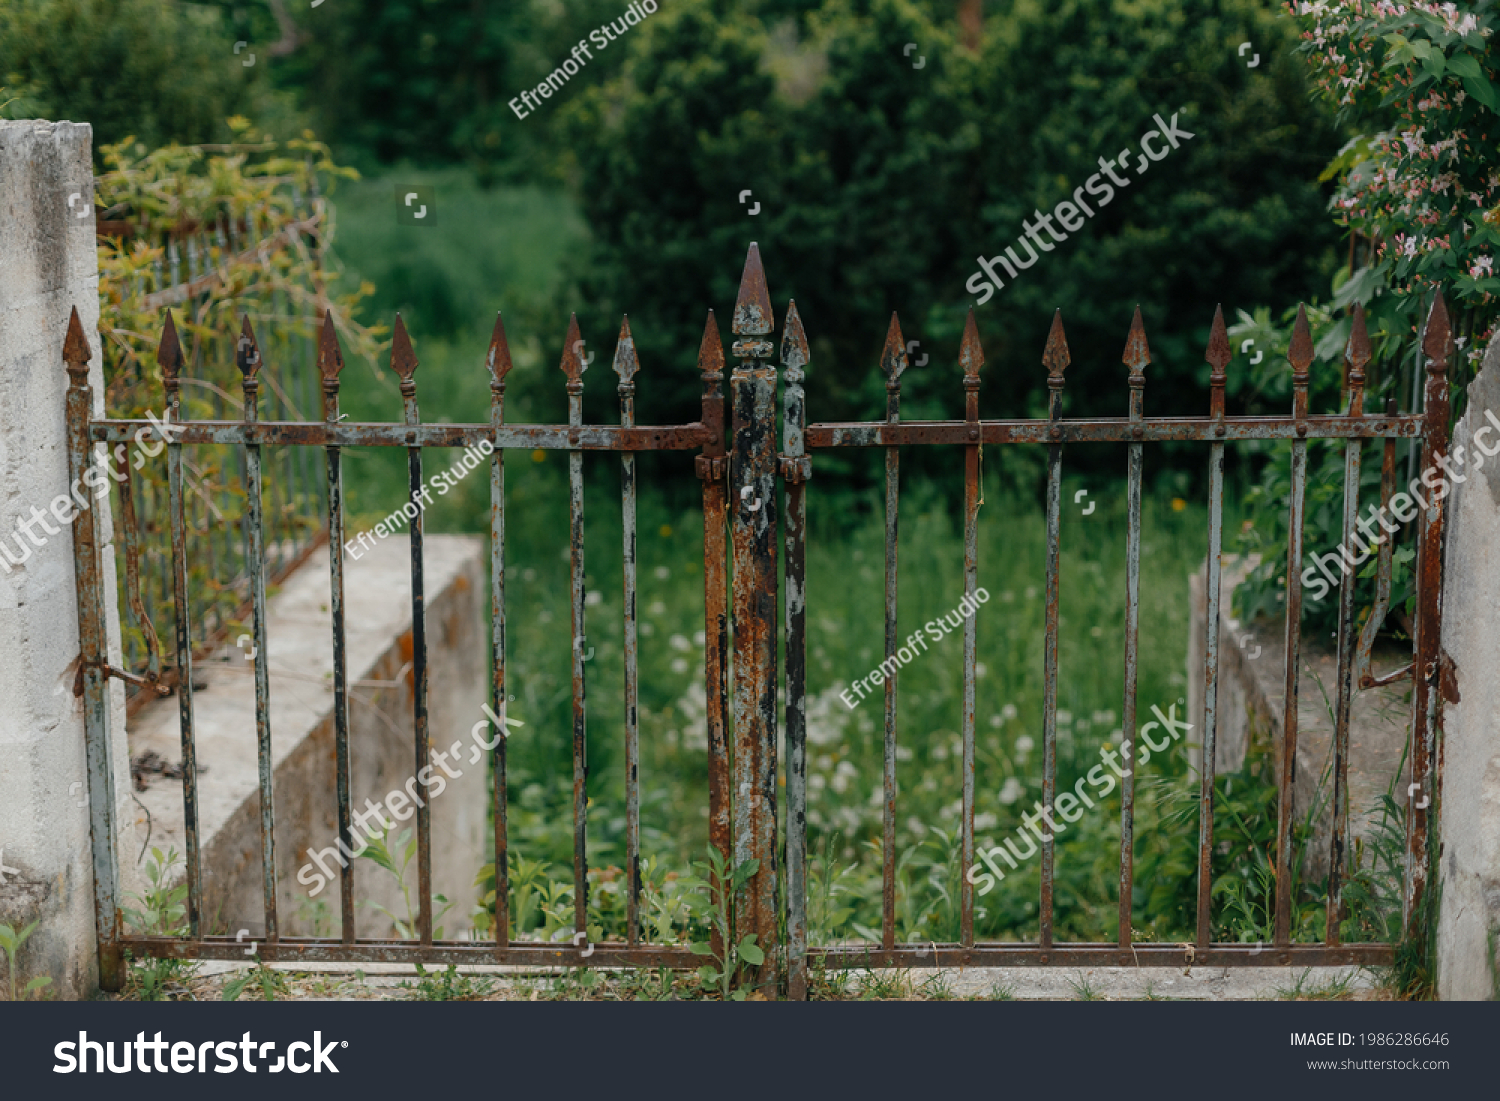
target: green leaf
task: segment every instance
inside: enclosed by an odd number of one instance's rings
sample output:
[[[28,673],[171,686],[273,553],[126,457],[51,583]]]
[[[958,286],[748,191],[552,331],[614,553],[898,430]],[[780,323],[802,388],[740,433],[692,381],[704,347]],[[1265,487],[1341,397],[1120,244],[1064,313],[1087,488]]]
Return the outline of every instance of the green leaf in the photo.
[[[752,934],[743,940],[738,950],[739,955],[741,959],[753,966],[758,966],[764,962],[764,951],[754,943],[756,934]]]
[[[696,972],[701,981],[707,984],[712,984],[718,981],[719,973],[716,968],[711,965],[702,965]]]
[[[1462,77],[1479,77],[1483,74],[1481,67],[1476,59],[1470,54],[1458,54],[1448,59],[1447,68],[1451,71],[1456,73]]]
[[[692,954],[703,956],[713,956],[711,944],[707,942],[693,942],[689,947]]]
[[[33,979],[25,985],[24,992],[28,994],[36,990],[38,990],[52,983],[53,979],[49,976],[42,976]]]
[[[747,991],[743,988],[731,992],[729,996],[731,1000],[739,1002],[740,1001],[744,1001],[747,995]]]
[[[1491,112],[1500,113],[1500,99],[1493,84],[1487,79],[1482,76],[1473,77],[1465,76],[1462,80],[1463,86],[1468,93],[1487,107]]]

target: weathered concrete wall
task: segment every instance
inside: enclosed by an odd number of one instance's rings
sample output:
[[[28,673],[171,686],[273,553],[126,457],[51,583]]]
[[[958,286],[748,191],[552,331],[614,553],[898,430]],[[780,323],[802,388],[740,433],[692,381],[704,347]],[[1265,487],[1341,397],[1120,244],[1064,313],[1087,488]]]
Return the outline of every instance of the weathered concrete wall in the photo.
[[[337,839],[336,766],[329,569],[326,549],[321,549],[289,577],[268,603],[267,655],[271,709],[278,922],[283,935],[338,935],[340,898],[337,855],[324,856],[331,879],[314,895],[318,876],[297,877],[310,852],[332,848]],[[428,536],[424,543],[430,742],[435,752],[464,743],[444,786],[431,798],[433,890],[455,904],[440,924],[449,939],[466,926],[477,891],[472,883],[485,857],[487,791],[485,756],[472,763],[471,727],[483,720],[488,682],[488,586],[483,539],[464,536]],[[200,774],[199,798],[206,933],[263,935],[264,921],[253,663],[233,646],[195,666],[195,732]],[[393,536],[345,561],[346,659],[350,684],[351,799],[356,812],[369,800],[378,806],[415,775],[409,542]],[[155,779],[138,797],[145,812],[134,815],[132,861],[146,843],[184,853],[182,785],[176,780]],[[175,764],[181,757],[177,700],[151,702],[131,720],[131,755],[153,751]],[[394,878],[367,858],[355,860],[355,901],[370,900],[402,917],[406,907]],[[361,937],[393,936],[391,923],[374,909],[359,906],[356,929]],[[414,911],[418,900],[416,858],[405,873]],[[391,834],[416,827],[415,814],[406,807],[407,818]]]
[[[0,864],[0,921],[15,926],[40,922],[20,957],[18,986],[33,977],[52,976],[55,997],[86,998],[98,984],[82,708],[71,692],[80,651],[71,527],[54,523],[55,535],[39,523],[31,529],[44,545],[32,547],[16,527],[69,489],[64,396],[68,379],[60,356],[71,308],[76,306],[94,354],[89,370],[96,416],[103,411],[90,126],[65,122],[0,121],[0,543],[15,561],[0,558]],[[129,792],[122,685],[109,682],[118,817],[128,821]],[[108,659],[117,666],[121,659],[118,615],[112,601],[107,603]],[[102,547],[113,541],[108,499],[92,508]],[[104,591],[116,592],[112,553],[105,553]]]
[[[1451,451],[1463,448],[1465,480],[1450,497],[1445,561],[1443,645],[1457,665],[1461,703],[1445,708],[1442,757],[1443,768],[1439,815],[1442,845],[1439,878],[1442,890],[1438,931],[1439,994],[1446,1000],[1500,999],[1500,799],[1500,681],[1494,676],[1500,657],[1500,456],[1485,458],[1475,450],[1474,434],[1489,425],[1486,410],[1500,418],[1500,338],[1490,344],[1481,372],[1469,388],[1467,413],[1455,429]],[[1500,432],[1490,428],[1479,441],[1486,447],[1495,448]]]
[[[1281,764],[1276,748],[1281,743],[1284,720],[1286,651],[1283,615],[1243,624],[1229,618],[1231,595],[1255,565],[1226,555],[1221,576],[1220,681],[1216,773],[1233,772],[1249,761],[1252,773],[1263,768],[1271,783],[1278,781]],[[1299,676],[1297,762],[1293,798],[1299,823],[1316,807],[1313,830],[1302,859],[1301,874],[1305,880],[1321,880],[1328,874],[1332,836],[1331,763],[1337,671],[1334,639],[1313,637],[1304,625]],[[1409,682],[1353,692],[1348,773],[1351,842],[1369,838],[1382,817],[1378,809],[1385,792],[1395,784],[1398,802],[1404,803],[1406,768],[1398,774],[1410,722]],[[1204,665],[1206,658],[1206,566],[1190,579],[1191,629],[1188,665],[1188,712],[1194,727],[1193,742],[1200,748],[1204,715]],[[1372,661],[1381,674],[1410,661],[1410,648],[1378,641]],[[1309,551],[1322,552],[1321,542],[1338,537],[1308,530]],[[1194,749],[1193,766],[1201,763],[1201,748]]]

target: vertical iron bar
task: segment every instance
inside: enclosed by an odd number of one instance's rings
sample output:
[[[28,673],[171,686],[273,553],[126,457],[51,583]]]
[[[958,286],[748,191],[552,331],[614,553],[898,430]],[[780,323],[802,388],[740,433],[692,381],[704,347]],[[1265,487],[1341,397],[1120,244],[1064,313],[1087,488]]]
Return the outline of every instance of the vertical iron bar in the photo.
[[[1134,785],[1138,667],[1139,591],[1141,527],[1141,496],[1143,445],[1132,441],[1128,446],[1126,600],[1125,615],[1125,656],[1121,754],[1130,767],[1123,770],[1121,822],[1122,826],[1119,891],[1119,924],[1118,943],[1123,951],[1132,943]],[[1130,422],[1139,422],[1143,415],[1144,368],[1151,360],[1140,311],[1137,306],[1123,360],[1130,370]],[[1143,430],[1138,426],[1131,432],[1136,442],[1140,439]]]
[[[787,881],[788,995],[791,1000],[807,1000],[806,841],[806,537],[805,486],[811,474],[811,463],[805,449],[806,414],[803,369],[810,360],[805,334],[793,300],[788,307],[780,357],[787,383],[784,398],[782,475],[786,484],[786,582],[785,613],[787,640],[786,679],[787,818],[786,837]]]
[[[259,774],[263,895],[266,941],[275,942],[279,937],[277,915],[272,736],[270,723],[265,580],[266,563],[263,528],[261,446],[253,441],[253,427],[258,420],[258,378],[261,359],[248,319],[244,317],[235,359],[243,375],[247,506],[246,563],[252,594],[257,743]]]
[[[345,551],[345,522],[340,447],[326,447],[327,495],[329,538],[333,674],[334,678],[338,839],[340,854],[340,890],[341,942],[352,945],[356,937],[353,856],[354,849],[351,803],[351,771],[343,558]],[[339,422],[339,374],[344,364],[331,311],[325,311],[317,363],[322,380],[322,401],[325,423],[331,427]]]
[[[1056,743],[1059,669],[1058,660],[1060,597],[1060,529],[1062,445],[1059,441],[1065,368],[1068,359],[1060,309],[1055,314],[1042,360],[1048,368],[1048,418],[1052,425],[1049,431],[1047,499],[1047,541],[1044,656],[1043,818],[1052,826],[1042,836],[1039,905],[1039,944],[1043,953],[1050,952],[1053,942],[1055,859],[1054,826],[1050,817],[1055,797],[1056,773]]]
[[[695,457],[695,470],[703,485],[704,535],[706,729],[709,782],[709,842],[727,865],[732,858],[730,763],[727,716],[729,628],[727,601],[727,514],[725,481],[728,462],[724,440],[723,351],[714,316],[709,310],[697,360],[702,382],[701,418],[708,436],[702,454]],[[715,903],[727,912],[731,902],[722,896],[719,885],[711,885]],[[716,929],[710,934],[714,951],[722,957],[725,947]]]
[[[570,489],[570,529],[573,735],[574,887],[575,932],[586,933],[588,896],[586,834],[587,800],[587,751],[586,742],[584,648],[586,644],[585,608],[584,513],[582,462],[578,430],[582,424],[582,375],[588,364],[584,357],[584,342],[580,335],[575,315],[570,319],[561,366],[568,378],[570,440],[569,463]]]
[[[1348,769],[1349,759],[1349,732],[1354,671],[1354,654],[1357,629],[1354,619],[1355,571],[1342,572],[1339,600],[1332,806],[1328,898],[1325,923],[1325,941],[1331,945],[1339,944],[1349,811]],[[1348,398],[1347,417],[1363,416],[1364,367],[1370,357],[1363,307],[1354,305],[1351,333],[1345,352]],[[1342,549],[1357,547],[1362,438],[1353,437],[1346,441]]]
[[[885,712],[882,860],[882,948],[887,951],[894,950],[896,889],[895,874],[897,707],[897,681],[899,634],[897,618],[898,576],[899,448],[893,445],[886,448],[885,541],[885,660],[884,664]],[[909,363],[897,315],[893,312],[882,358],[882,367],[886,380],[887,401],[886,422],[893,425],[900,422],[900,376]]]
[[[1232,356],[1221,309],[1217,305],[1205,359],[1211,364],[1211,391],[1210,416],[1216,421],[1215,438],[1210,447],[1209,480],[1209,520],[1205,586],[1206,608],[1204,710],[1199,800],[1199,827],[1196,942],[1199,948],[1207,948],[1211,942],[1213,818],[1214,813],[1220,657],[1219,644],[1221,606],[1223,522],[1224,408],[1225,370]]]
[[[627,912],[627,943],[633,947],[639,943],[639,905],[641,892],[639,778],[637,594],[637,527],[635,457],[634,452],[624,451],[621,456],[621,474],[623,553],[624,702],[625,706],[626,772]],[[620,380],[618,387],[622,427],[634,427],[634,376],[639,366],[627,318],[623,321],[617,344],[613,367]]]
[[[184,791],[185,845],[189,890],[187,898],[189,934],[194,937],[200,935],[199,921],[202,911],[201,872],[192,694],[193,690],[191,623],[188,586],[181,442],[169,440],[167,450],[169,485],[169,503],[177,658],[177,682]],[[183,357],[173,318],[169,309],[157,360],[162,372],[168,408],[166,418],[176,424],[181,422],[180,373]]]
[[[415,431],[407,431],[409,505],[415,509],[410,524],[413,690],[415,757],[416,776],[429,769],[430,753],[428,710],[429,680],[425,634],[425,610],[423,552],[423,496],[429,492],[423,484],[421,448]],[[417,799],[417,849],[419,892],[419,936],[422,946],[431,945],[433,938],[431,838],[431,814],[428,800]],[[391,365],[401,379],[400,384],[406,427],[413,430],[421,424],[413,374],[418,364],[403,321],[398,313],[394,326]]]
[[[776,660],[777,636],[775,400],[777,380],[775,367],[758,362],[771,356],[772,344],[765,339],[775,326],[757,246],[751,243],[731,328],[742,337],[732,348],[739,362],[732,373],[734,450],[731,483],[737,489],[732,530],[733,547],[735,764],[735,867],[754,859],[756,870],[746,883],[737,912],[736,940],[753,933],[766,955],[752,982],[774,997],[776,916]]]
[[[507,718],[505,582],[505,495],[504,450],[497,445],[491,460],[491,537],[492,637],[493,654],[492,681],[493,710],[502,720],[492,758],[493,778],[492,802],[494,835],[495,907],[495,932],[497,949],[503,950],[509,947],[508,819]],[[491,422],[497,441],[504,422],[505,379],[513,365],[501,317],[498,313],[487,358],[491,376]]]
[[[980,430],[978,405],[979,371],[984,361],[972,307],[967,316],[959,356],[965,394],[965,416],[969,443],[965,447],[965,591],[971,608],[977,584],[977,522],[980,494]],[[962,785],[961,868],[966,869],[960,880],[960,944],[967,948],[974,944],[974,892],[970,874],[974,861],[974,790],[975,774],[974,715],[975,615],[970,615],[965,622],[964,647],[964,689],[962,727]]]
[[[74,510],[72,529],[80,652],[79,685],[82,689],[99,981],[103,990],[118,991],[125,981],[124,965],[120,948],[119,868],[115,843],[118,822],[106,673],[107,649],[104,615],[104,584],[99,552],[97,515],[94,509]],[[71,313],[62,353],[68,376],[66,407],[70,485],[79,485],[95,454],[88,435],[94,404],[88,374],[92,354],[75,307]],[[197,900],[196,804],[185,804],[185,824],[190,844],[188,863],[190,919],[196,936]],[[192,771],[184,767],[185,785]]]
[[[1291,927],[1292,874],[1296,808],[1295,791],[1300,655],[1301,578],[1300,573],[1304,541],[1304,507],[1307,457],[1306,424],[1298,424],[1298,438],[1292,441],[1291,487],[1286,588],[1286,658],[1283,737],[1281,749],[1278,800],[1277,864],[1274,939],[1277,947],[1289,947],[1294,931]],[[1300,306],[1287,356],[1293,367],[1294,419],[1302,422],[1307,414],[1308,369],[1314,353],[1304,307]]]

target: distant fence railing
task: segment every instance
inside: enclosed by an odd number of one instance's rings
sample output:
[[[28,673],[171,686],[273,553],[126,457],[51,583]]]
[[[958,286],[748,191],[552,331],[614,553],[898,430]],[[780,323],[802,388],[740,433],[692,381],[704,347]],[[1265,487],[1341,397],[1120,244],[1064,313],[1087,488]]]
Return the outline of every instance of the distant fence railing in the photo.
[[[315,333],[331,303],[325,286],[332,212],[318,185],[318,166],[309,158],[270,160],[276,146],[269,142],[229,146],[171,147],[131,159],[118,146],[107,151],[113,170],[95,181],[101,260],[101,329],[108,415],[167,417],[160,403],[161,370],[150,353],[163,310],[172,309],[181,317],[188,368],[178,416],[184,420],[237,418],[243,406],[234,364],[241,316],[252,318],[264,357],[262,410],[270,419],[300,421],[318,415]],[[199,448],[183,465],[184,519],[192,553],[186,563],[192,649],[201,653],[229,639],[249,616],[251,571],[246,560],[246,470],[243,449],[224,445]],[[160,668],[148,622],[166,639],[176,634],[169,491],[160,464],[145,462],[162,445],[147,441],[136,456],[129,445],[116,445],[116,468],[129,464],[131,506],[116,515],[122,606],[132,608],[123,630],[125,668],[141,675]],[[263,474],[267,492],[262,571],[271,583],[279,582],[326,539],[326,489],[307,451],[289,449],[268,454]],[[132,705],[144,700],[139,685],[130,685]],[[130,576],[138,577],[138,592],[127,592]],[[162,683],[174,684],[175,671],[167,669]],[[207,176],[193,172],[207,158]],[[135,612],[137,597],[147,620]]]

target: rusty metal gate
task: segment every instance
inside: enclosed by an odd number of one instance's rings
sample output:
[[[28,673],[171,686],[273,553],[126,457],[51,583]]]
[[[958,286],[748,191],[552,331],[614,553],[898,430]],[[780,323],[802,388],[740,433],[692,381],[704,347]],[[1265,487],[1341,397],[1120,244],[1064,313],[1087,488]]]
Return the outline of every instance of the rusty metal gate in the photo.
[[[1142,401],[1150,355],[1139,310],[1126,341],[1130,410],[1127,418],[1063,419],[1060,408],[1069,354],[1059,311],[1042,353],[1050,395],[1047,419],[981,420],[977,403],[983,352],[971,309],[959,353],[966,412],[962,421],[901,421],[899,412],[906,348],[894,314],[881,361],[888,395],[884,422],[807,424],[803,385],[810,350],[794,303],[789,303],[781,332],[783,450],[776,450],[778,373],[773,359],[774,316],[758,249],[751,244],[733,316],[732,420],[726,448],[722,344],[711,310],[698,354],[703,386],[700,420],[674,427],[636,426],[632,412],[637,359],[628,324],[622,325],[613,360],[620,400],[619,426],[582,424],[583,343],[574,317],[562,353],[570,411],[568,425],[509,425],[504,420],[505,379],[512,362],[499,318],[486,356],[493,396],[487,424],[423,424],[418,410],[412,345],[398,316],[391,350],[406,413],[402,424],[344,423],[337,412],[342,355],[331,315],[325,317],[318,360],[323,387],[323,422],[263,422],[257,418],[259,351],[247,319],[236,352],[245,398],[242,421],[182,421],[168,433],[147,421],[94,419],[88,376],[90,350],[75,311],[65,345],[71,476],[81,478],[97,460],[123,485],[127,589],[139,617],[128,463],[116,474],[113,446],[144,435],[165,438],[172,520],[187,887],[186,937],[128,936],[122,928],[106,686],[111,675],[155,686],[162,676],[158,654],[144,678],[110,667],[106,657],[104,572],[94,512],[79,510],[73,521],[82,655],[78,688],[85,710],[101,985],[119,989],[123,955],[243,960],[241,943],[203,931],[182,469],[184,446],[226,443],[243,448],[249,506],[245,525],[256,648],[267,651],[260,454],[266,446],[316,447],[325,450],[332,604],[339,844],[352,848],[348,690],[344,652],[342,447],[405,447],[413,503],[418,503],[425,449],[490,445],[494,711],[506,716],[505,491],[502,452],[536,448],[568,451],[571,495],[572,635],[584,637],[583,451],[620,452],[624,525],[627,938],[590,947],[509,940],[506,740],[494,739],[493,816],[497,899],[493,941],[433,941],[429,813],[418,800],[416,832],[420,906],[414,941],[356,938],[353,864],[340,862],[341,931],[337,938],[298,938],[278,934],[268,674],[260,661],[255,674],[265,933],[259,955],[269,962],[356,961],[694,967],[703,961],[685,946],[642,943],[640,914],[634,453],[691,450],[703,485],[709,841],[736,864],[756,858],[759,867],[735,900],[737,938],[753,932],[770,951],[753,980],[772,989],[783,960],[789,997],[806,997],[809,965],[854,966],[1390,963],[1393,945],[1339,943],[1340,892],[1348,826],[1348,738],[1352,690],[1412,676],[1411,780],[1434,798],[1408,802],[1403,926],[1410,936],[1427,889],[1430,816],[1436,808],[1440,697],[1452,689],[1439,643],[1443,506],[1435,494],[1425,506],[1419,530],[1413,664],[1382,678],[1370,674],[1370,651],[1390,600],[1391,540],[1380,546],[1376,605],[1356,641],[1353,574],[1345,573],[1340,591],[1328,920],[1323,944],[1292,943],[1290,875],[1277,875],[1272,949],[1210,942],[1210,899],[1225,444],[1244,439],[1292,440],[1284,725],[1279,737],[1277,866],[1292,866],[1303,519],[1308,439],[1345,439],[1344,539],[1356,530],[1361,440],[1384,439],[1382,498],[1391,500],[1397,439],[1419,440],[1424,469],[1447,450],[1451,337],[1444,300],[1438,294],[1425,328],[1426,392],[1422,414],[1365,413],[1362,388],[1370,347],[1358,307],[1347,349],[1348,404],[1343,415],[1308,414],[1311,333],[1300,311],[1289,351],[1294,397],[1290,416],[1225,417],[1224,391],[1231,354],[1221,312],[1215,314],[1206,358],[1212,366],[1210,409],[1201,417],[1144,417]],[[920,946],[896,943],[895,870],[897,677],[885,679],[883,917],[878,948],[807,944],[805,491],[815,449],[880,446],[886,453],[886,660],[896,658],[897,528],[900,446],[961,446],[965,459],[965,593],[976,594],[980,452],[983,444],[1044,444],[1048,447],[1043,796],[1051,807],[1056,778],[1060,508],[1063,446],[1072,442],[1123,442],[1129,446],[1123,738],[1134,749],[1143,449],[1169,439],[1209,444],[1208,614],[1196,938],[1190,945],[1131,942],[1134,789],[1130,770],[1122,778],[1119,939],[1104,943],[1053,942],[1053,838],[1042,837],[1039,939],[1035,942],[975,942],[973,876],[962,876],[959,942]],[[587,906],[584,657],[572,648],[575,929],[585,931]],[[429,766],[421,507],[411,522],[415,768]],[[969,616],[964,636],[962,869],[974,868],[975,621]],[[182,353],[169,311],[158,354],[172,421],[177,421]],[[778,640],[785,627],[786,808],[778,829]],[[778,549],[783,550],[785,620],[779,623]],[[784,485],[784,533],[776,493]]]

